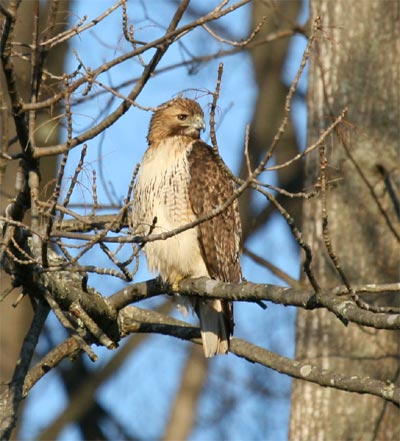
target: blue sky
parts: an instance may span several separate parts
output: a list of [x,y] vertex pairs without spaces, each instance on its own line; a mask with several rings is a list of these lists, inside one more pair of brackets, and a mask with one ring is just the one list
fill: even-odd
[[[103,405],[117,415],[123,426],[146,439],[162,435],[172,396],[179,384],[179,372],[186,354],[187,343],[164,337],[155,336],[148,339],[109,381],[100,388],[96,397]],[[102,136],[88,141],[87,170],[95,169],[99,180],[105,175],[105,187],[112,185],[113,200],[120,203],[125,196],[133,168],[140,160],[146,148],[146,134],[151,113],[132,108]],[[217,115],[217,134],[221,155],[232,170],[237,173],[242,158],[245,128],[252,118],[257,92],[250,57],[244,53],[236,56],[224,58],[224,73],[219,103],[220,111]],[[290,389],[290,378],[268,370],[267,378],[270,387],[276,392],[275,396],[265,401],[266,409],[259,409],[258,402],[250,396],[242,397],[228,422],[224,432],[233,440],[237,434],[248,434],[250,439],[270,439],[276,441],[286,439],[289,414],[288,393]],[[265,312],[255,305],[240,303],[235,310],[235,335],[290,357],[294,356],[294,327],[295,309],[270,304]],[[189,97],[197,97],[206,114],[211,97],[198,90],[214,90],[219,60],[200,66],[196,75],[188,75],[184,68],[157,75],[148,83],[137,101],[144,106],[156,106],[183,91]],[[121,12],[109,16],[99,27],[72,39],[70,48],[76,51],[85,65],[93,68],[131,48],[123,39],[121,27]],[[246,246],[295,277],[299,274],[299,262],[297,253],[285,222],[278,216],[274,216],[267,228],[252,237]],[[29,439],[49,423],[65,406],[65,397],[61,383],[53,371],[32,390],[26,408],[23,437]],[[137,38],[147,40],[162,33],[161,24],[165,25],[173,13],[175,3],[170,1],[153,0],[146,3],[147,11],[141,6],[142,2],[128,2],[128,13],[137,30]],[[255,371],[249,369],[249,363],[231,355],[212,359],[210,369],[210,383],[222,372],[229,372],[234,396],[240,397]],[[75,129],[82,130],[94,123],[100,109],[107,108],[106,98],[98,98],[79,108],[73,116]],[[102,1],[74,1],[70,24],[75,24],[85,14],[91,19],[97,16],[114,2]],[[138,75],[142,67],[132,59],[111,72],[101,76],[99,80],[113,86]],[[222,21],[239,40],[249,33],[250,7],[244,7]],[[209,39],[204,43],[204,31],[198,30],[186,36],[183,43],[197,54],[214,52],[221,45]],[[288,62],[282,74],[285,81],[290,81],[297,70],[306,40],[299,36],[293,41]],[[248,280],[266,283],[282,283],[264,269],[259,267],[243,256],[243,273]],[[90,283],[107,295],[124,286],[122,281],[102,276],[90,276]],[[208,388],[200,403],[199,419],[206,419],[218,406],[218,397]],[[306,114],[304,104],[296,101],[293,105],[293,116],[301,143],[305,143],[305,126]],[[174,44],[158,67],[168,66],[180,59],[186,49]],[[90,202],[90,180],[82,176],[82,184],[74,199],[75,203]],[[215,438],[214,428],[201,426],[190,438],[197,441]],[[265,433],[255,433],[243,422],[265,418]],[[66,175],[72,175],[80,155],[80,149],[76,148],[70,155]],[[92,368],[103,365],[115,353],[99,348],[94,348],[100,359]],[[59,439],[71,441],[80,439],[78,430],[68,426]],[[56,338],[62,338],[63,332],[55,318],[51,317],[48,324]],[[208,0],[191,2],[206,12],[219,2]],[[78,62],[71,49],[65,70],[70,73],[77,67]],[[141,281],[149,278],[143,259],[134,281]],[[91,255],[86,260],[106,267],[108,263],[101,254]],[[104,186],[100,183],[98,191],[99,200],[107,204],[108,198]],[[124,95],[130,91],[128,87],[119,91]],[[161,300],[154,300],[146,304],[156,305]],[[117,98],[110,108],[115,108],[119,103]],[[208,131],[202,138],[208,142]],[[301,19],[307,15],[305,7]],[[274,175],[267,177],[274,183]],[[183,23],[192,19],[184,17]],[[300,87],[305,88],[305,80]]]

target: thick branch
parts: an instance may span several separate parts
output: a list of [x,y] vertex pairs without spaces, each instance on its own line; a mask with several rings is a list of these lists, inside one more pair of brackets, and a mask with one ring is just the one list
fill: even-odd
[[[388,313],[376,313],[359,308],[350,298],[343,295],[347,292],[345,287],[340,287],[322,290],[318,293],[304,289],[287,288],[268,284],[257,284],[249,282],[237,284],[226,283],[205,278],[198,279],[186,279],[180,283],[180,294],[186,296],[195,296],[207,298],[220,298],[237,301],[257,302],[263,300],[286,306],[296,306],[311,310],[324,307],[339,317],[342,321],[356,323],[360,325],[382,329],[400,329],[400,314]],[[172,294],[171,287],[162,284],[156,279],[130,285],[114,294],[109,299],[110,304],[117,310],[130,303],[138,301],[164,293]],[[400,288],[399,284],[381,285],[381,290],[393,290],[398,291]],[[357,292],[370,292],[367,285],[354,287]],[[377,292],[375,287],[373,292]]]
[[[400,389],[395,384],[357,375],[348,375],[332,372],[306,362],[302,362],[290,359],[240,339],[232,338],[230,348],[230,352],[251,362],[260,364],[292,377],[316,383],[325,387],[331,387],[350,392],[375,395],[391,402],[400,407]],[[122,335],[132,332],[154,332],[177,337],[184,340],[190,340],[196,343],[200,342],[198,329],[192,327],[181,321],[149,311],[144,311],[134,307],[126,307],[120,313],[120,330]]]
[[[400,402],[400,389],[391,383],[365,377],[341,374],[328,371],[309,363],[292,360],[237,338],[232,338],[230,352],[251,362],[257,363],[293,377],[316,383],[326,387],[331,387],[351,392],[371,394],[385,399],[399,406]],[[171,336],[201,344],[200,332],[198,328],[160,313],[131,306],[127,306],[119,311],[117,323],[120,337],[123,338],[132,333],[156,333]],[[31,370],[25,380],[23,392],[25,396],[36,382],[50,370],[55,367],[66,357],[76,354],[79,349],[79,345],[73,338],[69,338],[51,351]],[[143,284],[137,284],[135,289],[146,291],[157,290],[162,286],[153,280]],[[290,296],[291,289],[280,288],[280,292]],[[279,291],[278,287],[270,287],[277,289],[273,292],[277,295]],[[235,285],[225,284],[227,288],[231,288]],[[117,297],[114,297],[114,302],[115,307]],[[203,282],[200,278],[197,282]]]
[[368,377],[364,377],[356,375],[347,375],[326,370],[306,362],[304,363],[284,357],[243,340],[234,338],[231,342],[230,351],[236,355],[249,361],[257,363],[270,368],[294,378],[305,380],[325,387],[329,387],[355,393],[375,395],[393,403],[400,408],[400,388],[391,382],[385,382]]

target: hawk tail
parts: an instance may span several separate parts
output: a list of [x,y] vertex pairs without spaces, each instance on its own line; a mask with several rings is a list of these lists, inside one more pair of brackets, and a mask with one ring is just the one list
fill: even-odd
[[229,349],[230,336],[232,333],[232,317],[231,308],[229,302],[218,300],[199,301],[196,308],[197,315],[199,316],[203,348],[205,357],[209,358],[219,354],[226,354]]

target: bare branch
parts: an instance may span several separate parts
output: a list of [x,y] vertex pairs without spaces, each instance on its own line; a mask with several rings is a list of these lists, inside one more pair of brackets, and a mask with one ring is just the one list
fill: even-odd
[[202,27],[213,37],[217,40],[223,43],[225,43],[233,46],[242,48],[248,45],[255,37],[260,31],[265,22],[267,18],[267,17],[263,16],[258,24],[251,33],[248,38],[242,41],[238,42],[226,39],[218,35],[208,26],[204,24]]
[[76,26],[59,34],[54,37],[47,40],[41,42],[41,46],[43,46],[50,50],[54,46],[66,41],[74,36],[79,34],[96,25],[108,16],[115,10],[123,4],[124,0],[119,0],[111,7],[85,25],[82,24],[86,21],[87,17],[85,15]]
[[23,386],[41,331],[48,314],[49,309],[43,300],[40,300],[37,305],[34,317],[25,338],[21,351],[19,362],[16,366],[12,380],[5,391],[0,396],[0,439],[9,439],[12,431],[16,424],[17,418],[17,410],[23,397]]
[[[400,312],[393,309],[393,313],[377,313],[359,308],[357,304],[349,297],[339,295],[347,292],[346,287],[334,288],[333,290],[325,289],[317,293],[302,288],[288,288],[265,284],[256,284],[248,281],[242,284],[231,284],[204,278],[183,280],[179,285],[179,294],[185,296],[193,296],[250,302],[267,301],[288,306],[295,306],[311,310],[319,308],[325,308],[335,314],[338,318],[366,326],[384,329],[400,329]],[[172,288],[155,279],[144,282],[132,284],[109,297],[109,302],[118,310],[131,303],[163,293],[173,294]],[[367,292],[368,285],[354,287],[355,291]],[[389,285],[391,289],[398,290],[400,286]],[[387,285],[379,285],[381,290],[385,291]]]
[[[363,377],[358,375],[344,374],[325,370],[307,361],[292,360],[238,338],[232,338],[230,352],[251,362],[260,364],[292,377],[315,383],[325,387],[331,387],[352,392],[376,395],[400,407],[400,388],[391,382],[386,382],[368,377]],[[127,334],[133,332],[155,332],[176,337],[196,343],[200,342],[198,329],[189,326],[183,322],[170,318],[166,319],[160,314],[143,310],[133,307],[128,307],[122,310],[120,320],[122,333]]]
[[223,65],[224,64],[220,63],[218,69],[218,75],[215,90],[213,94],[213,99],[211,104],[210,115],[210,135],[213,148],[215,152],[218,152],[218,146],[216,137],[215,126],[215,113],[217,106],[217,102],[219,97],[222,78],[223,70]]

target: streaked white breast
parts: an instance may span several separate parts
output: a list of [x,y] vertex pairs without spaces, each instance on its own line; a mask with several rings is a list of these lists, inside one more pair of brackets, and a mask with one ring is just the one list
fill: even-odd
[[[167,140],[154,147],[150,147],[146,152],[139,172],[135,189],[133,208],[133,223],[136,234],[148,234],[155,217],[157,221],[153,233],[167,232],[184,225],[194,220],[195,216],[191,208],[188,193],[188,185],[190,178],[189,164],[186,157],[192,147],[192,143],[188,144],[180,137],[166,139]],[[176,282],[185,277],[194,277],[209,276],[201,254],[197,234],[197,228],[193,228],[170,238],[147,243],[144,248],[148,266],[151,272],[157,271],[165,281],[172,283]]]

